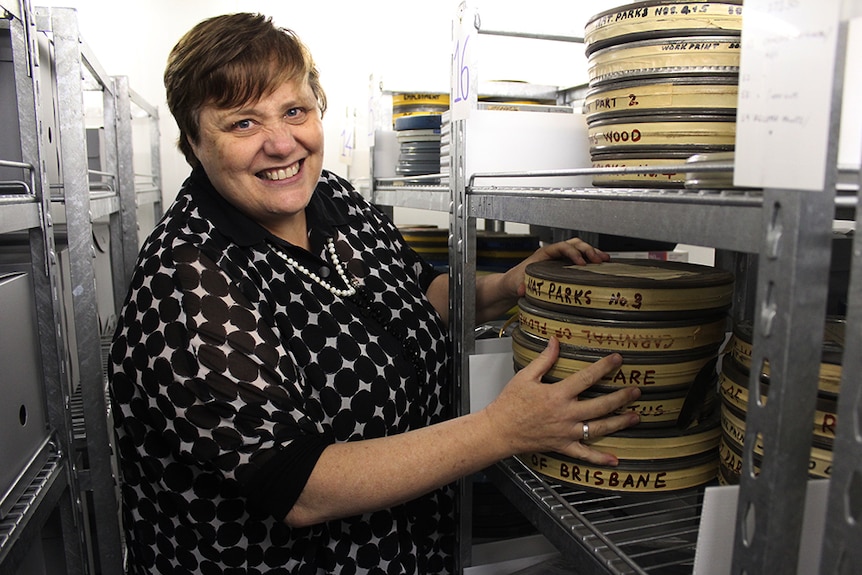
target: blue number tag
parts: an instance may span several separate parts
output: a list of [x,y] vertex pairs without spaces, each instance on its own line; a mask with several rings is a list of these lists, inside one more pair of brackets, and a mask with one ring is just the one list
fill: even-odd
[[476,10],[467,6],[467,2],[463,1],[459,6],[457,15],[452,24],[453,34],[453,42],[451,58],[450,105],[451,117],[452,121],[467,118],[471,109],[476,107],[477,101],[478,73],[472,45],[475,41],[476,31]]

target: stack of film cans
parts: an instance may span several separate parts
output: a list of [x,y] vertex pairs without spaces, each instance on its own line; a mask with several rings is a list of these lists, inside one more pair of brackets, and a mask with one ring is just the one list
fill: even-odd
[[537,235],[506,232],[498,232],[486,230],[477,230],[476,235],[476,267],[478,271],[489,272],[504,272],[516,266],[540,248],[540,240]]
[[579,266],[567,261],[555,260],[528,264],[526,271],[526,293],[519,303],[518,322],[512,333],[514,366],[518,371],[538,356],[553,336],[560,341],[560,356],[543,380],[553,384],[615,351],[623,356],[623,365],[584,392],[581,397],[593,397],[635,385],[641,389],[641,398],[619,411],[637,411],[642,422],[623,431],[585,441],[588,446],[616,455],[620,465],[608,468],[553,452],[523,454],[522,462],[539,473],[582,488],[614,492],[649,493],[680,491],[713,482],[718,474],[720,427],[715,364],[728,327],[727,311],[732,301],[734,275],[712,267],[683,262],[620,258],[609,262]]
[[448,229],[432,225],[405,225],[398,228],[407,243],[412,249],[423,257],[426,261],[439,270],[445,270],[449,267]]
[[[667,168],[684,164],[692,157],[702,160],[733,158],[742,19],[742,0],[703,1],[649,0],[627,4],[601,13],[588,20],[584,40],[588,64],[589,89],[584,102],[584,113],[588,126],[592,166],[598,168]],[[615,173],[594,175],[594,186],[645,188],[681,188],[686,186],[686,173],[640,174],[621,170]],[[710,187],[723,187],[733,177],[725,174],[716,182],[709,182]]]
[[395,172],[402,177],[405,184],[429,185],[437,185],[441,183],[439,178],[415,178],[419,176],[441,174],[441,135],[442,115],[449,109],[449,95],[437,93],[398,93],[392,95],[392,110],[393,126],[399,146],[399,157]]
[[[719,380],[721,403],[721,426],[719,482],[723,484],[739,484],[742,467],[747,407],[750,401],[749,386],[751,367],[753,331],[751,322],[739,322],[734,327],[727,353],[723,354]],[[809,478],[829,478],[831,470],[833,445],[837,422],[837,407],[841,375],[841,360],[844,349],[845,321],[840,318],[828,318],[825,326],[818,382],[818,393],[813,424],[813,436],[809,462]],[[764,452],[762,441],[759,436],[753,450],[754,474],[759,472]],[[769,366],[767,362],[761,371],[759,383],[761,395],[768,399],[769,375]]]
[[[504,272],[514,267],[531,255],[541,246],[538,235],[514,233],[499,231],[477,230],[476,235],[476,269],[480,272]],[[448,229],[432,225],[405,225],[398,228],[410,247],[438,269],[446,269],[449,263]]]

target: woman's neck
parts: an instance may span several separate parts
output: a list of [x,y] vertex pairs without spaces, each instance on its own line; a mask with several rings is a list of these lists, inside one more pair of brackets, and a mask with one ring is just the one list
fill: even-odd
[[310,252],[310,241],[308,235],[308,229],[304,210],[289,217],[276,221],[263,224],[266,229],[274,235],[296,246],[304,249]]

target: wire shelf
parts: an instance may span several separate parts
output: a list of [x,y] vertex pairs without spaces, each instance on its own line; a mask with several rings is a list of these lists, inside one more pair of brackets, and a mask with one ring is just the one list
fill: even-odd
[[534,512],[537,506],[553,522],[540,521],[544,530],[552,523],[557,533],[544,533],[552,540],[563,535],[573,543],[560,549],[571,561],[581,564],[585,559],[594,560],[600,572],[619,575],[636,574],[688,575],[692,573],[703,501],[703,488],[667,494],[623,494],[584,490],[538,475],[515,458],[509,458],[486,472],[515,503],[521,510]]

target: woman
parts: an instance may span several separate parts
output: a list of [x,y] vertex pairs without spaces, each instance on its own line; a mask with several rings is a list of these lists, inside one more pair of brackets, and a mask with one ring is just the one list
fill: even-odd
[[[168,104],[180,128],[179,146],[193,169],[177,198],[143,246],[111,350],[111,384],[123,480],[124,519],[132,573],[271,573],[443,573],[451,571],[454,528],[452,482],[513,454],[536,450],[553,450],[605,465],[616,461],[579,443],[588,421],[590,435],[607,434],[637,422],[634,414],[604,416],[636,398],[637,390],[626,390],[598,399],[577,401],[575,396],[621,362],[614,354],[556,385],[541,384],[542,376],[557,358],[557,342],[512,379],[498,399],[478,413],[450,419],[447,320],[448,277],[437,273],[407,246],[392,223],[337,176],[322,170],[324,93],[313,60],[298,38],[260,15],[236,14],[207,19],[190,30],[172,50],[165,73]],[[479,278],[476,297],[479,320],[497,317],[523,294],[524,263],[508,273]],[[577,239],[540,248],[528,261],[556,258],[598,262],[608,257]]]

